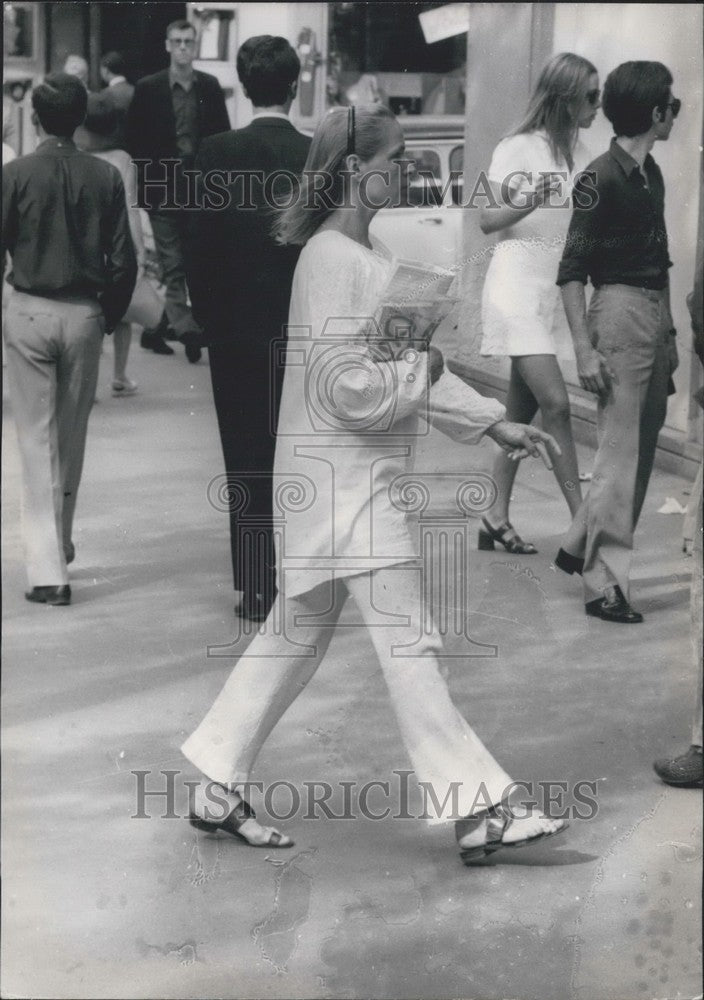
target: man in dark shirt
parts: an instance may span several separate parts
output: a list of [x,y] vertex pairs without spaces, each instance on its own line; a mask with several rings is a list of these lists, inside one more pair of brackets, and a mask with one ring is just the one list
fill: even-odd
[[[283,37],[259,36],[245,40],[237,55],[237,71],[244,90],[253,105],[253,120],[245,127],[204,141],[196,161],[201,180],[218,175],[228,177],[226,204],[207,207],[207,191],[203,192],[203,210],[193,214],[194,241],[189,254],[190,285],[197,317],[204,326],[209,347],[212,384],[225,463],[235,493],[237,482],[247,502],[231,506],[230,529],[235,589],[244,593],[236,613],[252,620],[264,620],[275,595],[272,477],[276,427],[283,372],[282,358],[276,365],[274,346],[285,334],[293,274],[300,249],[276,244],[272,232],[275,213],[264,195],[271,184],[273,197],[289,198],[293,181],[302,173],[311,140],[294,129],[288,116],[296,91],[301,62],[289,43]],[[276,190],[276,177],[283,181],[281,193]],[[245,197],[251,207],[241,208]],[[258,177],[257,183],[243,183]]]
[[[139,206],[148,210],[156,248],[166,288],[166,316],[169,326],[184,343],[190,361],[197,361],[200,356],[198,344],[200,328],[194,319],[188,301],[184,257],[184,243],[188,218],[189,190],[186,170],[192,169],[200,142],[207,137],[229,129],[230,123],[222,90],[215,76],[194,70],[196,35],[194,27],[187,21],[175,21],[167,27],[165,44],[170,56],[170,68],[139,80],[127,116],[127,148],[134,159],[144,161],[138,165],[137,177]],[[143,336],[141,345],[163,354],[174,353],[164,342],[162,335],[168,325],[164,322],[160,330]]]
[[[581,387],[598,394],[598,448],[590,488],[557,555],[556,566],[569,572],[582,572],[587,614],[620,623],[638,623],[644,619],[629,604],[629,576],[634,534],[651,474],[659,431],[665,421],[668,385],[678,362],[669,299],[669,256],[664,214],[664,186],[661,172],[649,152],[655,142],[668,139],[681,102],[672,96],[672,76],[666,67],[656,62],[627,62],[616,68],[604,83],[603,110],[616,132],[608,152],[593,161],[575,185],[573,215],[558,276],[575,348]],[[595,289],[587,314],[584,287],[590,277]]]
[[95,395],[103,333],[112,331],[125,312],[134,288],[138,266],[128,226],[124,186],[116,168],[77,149],[71,138],[86,114],[87,92],[78,78],[57,72],[32,91],[33,117],[42,141],[35,152],[3,166],[3,259],[7,250],[13,259],[9,282],[13,287],[6,314],[7,370],[21,457],[29,601],[58,605],[70,604],[67,564],[73,560],[72,525],[83,462],[88,420]]

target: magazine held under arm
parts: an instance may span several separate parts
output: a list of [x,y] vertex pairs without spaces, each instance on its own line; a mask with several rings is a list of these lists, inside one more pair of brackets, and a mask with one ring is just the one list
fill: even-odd
[[383,350],[382,345],[393,356],[398,356],[399,351],[410,348],[426,351],[436,330],[457,305],[456,284],[457,278],[455,273],[442,268],[408,260],[397,260],[393,273],[380,298],[373,322],[366,327],[365,336],[368,342]]

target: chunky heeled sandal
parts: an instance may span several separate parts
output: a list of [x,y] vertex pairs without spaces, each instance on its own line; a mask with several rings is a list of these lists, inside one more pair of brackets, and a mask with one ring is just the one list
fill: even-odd
[[538,550],[532,543],[524,541],[516,532],[510,522],[506,521],[497,528],[493,527],[486,519],[482,518],[483,529],[479,528],[478,539],[478,550],[483,551],[494,551],[494,542],[499,542],[508,553],[524,555],[536,554]]
[[580,557],[571,554],[560,548],[554,560],[554,565],[565,573],[569,575],[576,573],[582,576],[584,565],[584,559]]
[[216,833],[220,830],[241,840],[251,847],[271,847],[288,848],[294,846],[294,841],[272,828],[262,828],[268,831],[268,839],[262,843],[255,843],[239,830],[248,819],[256,819],[256,815],[249,803],[242,798],[222,821],[207,820],[191,812],[188,818],[191,825],[198,830],[209,833]]
[[[465,865],[470,865],[487,857],[502,848],[521,848],[561,832],[569,825],[563,820],[556,821],[560,824],[555,830],[545,830],[537,834],[517,841],[505,842],[503,837],[516,818],[507,803],[501,802],[490,809],[458,821],[455,824],[456,839],[460,845],[460,855]],[[463,849],[460,843],[463,837],[472,832],[486,819],[486,838],[483,843]]]

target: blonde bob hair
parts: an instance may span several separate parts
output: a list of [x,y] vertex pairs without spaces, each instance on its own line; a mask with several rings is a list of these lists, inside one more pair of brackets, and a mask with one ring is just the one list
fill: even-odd
[[351,151],[363,161],[369,160],[383,147],[389,123],[397,120],[389,108],[379,104],[358,106],[354,107],[354,148],[349,148],[349,127],[352,114],[348,107],[334,108],[327,113],[316,129],[304,168],[298,196],[294,205],[281,211],[274,225],[274,233],[279,243],[304,245],[317,230],[324,220],[337,208],[349,203],[347,199],[349,176],[345,160]]

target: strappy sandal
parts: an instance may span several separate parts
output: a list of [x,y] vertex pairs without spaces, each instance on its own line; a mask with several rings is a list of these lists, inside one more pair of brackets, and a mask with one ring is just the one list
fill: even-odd
[[484,843],[468,848],[460,848],[460,855],[465,865],[470,865],[487,857],[502,848],[521,848],[564,831],[568,825],[565,821],[558,821],[561,825],[554,830],[546,830],[521,840],[505,842],[503,836],[515,820],[515,816],[506,803],[501,802],[490,809],[455,822],[455,832],[458,843],[469,833],[473,832],[482,821],[486,820],[486,838]]
[[214,834],[220,830],[241,840],[251,847],[262,847],[289,848],[294,846],[294,841],[273,828],[263,827],[268,833],[268,839],[262,843],[255,843],[249,840],[246,835],[240,832],[242,825],[249,819],[256,819],[256,815],[249,803],[242,798],[222,821],[207,820],[191,812],[188,818],[191,825],[201,831]]
[[478,537],[478,551],[494,551],[494,543],[498,542],[511,554],[529,555],[536,554],[538,550],[532,543],[524,541],[517,533],[509,521],[503,522],[498,528],[494,528],[486,519],[482,518],[483,529],[479,528]]

